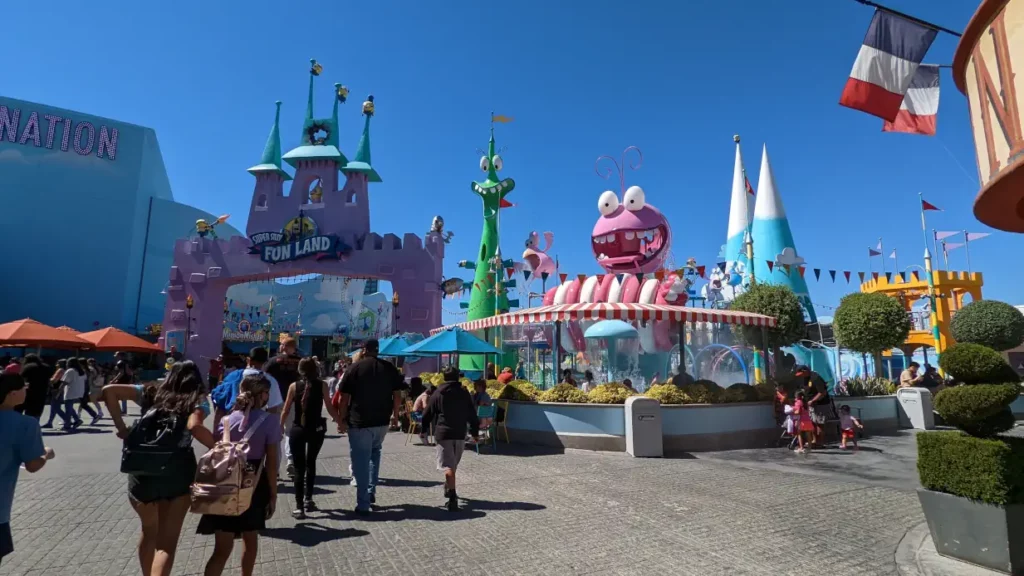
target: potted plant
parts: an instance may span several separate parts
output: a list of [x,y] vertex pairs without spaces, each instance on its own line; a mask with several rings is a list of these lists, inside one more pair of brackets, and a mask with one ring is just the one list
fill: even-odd
[[[919,433],[917,437],[919,477],[923,488],[919,490],[919,497],[937,553],[1011,574],[1024,574],[1024,495],[1024,439],[1000,435],[1014,426],[1014,417],[1008,406],[1021,394],[1020,378],[997,351],[985,344],[1006,345],[1005,338],[997,343],[978,336],[977,342],[959,342],[942,353],[939,360],[940,367],[958,383],[935,396],[935,408],[945,421],[960,430]],[[967,318],[960,318],[961,328],[967,323]],[[974,330],[975,334],[992,334],[982,330]]]

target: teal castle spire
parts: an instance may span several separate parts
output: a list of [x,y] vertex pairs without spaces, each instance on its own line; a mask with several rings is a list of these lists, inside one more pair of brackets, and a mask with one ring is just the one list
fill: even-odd
[[254,175],[262,173],[274,173],[278,174],[285,180],[289,180],[292,178],[282,168],[281,143],[279,125],[280,117],[281,101],[275,102],[276,110],[274,123],[263,152],[261,160],[259,164],[248,169],[247,171]]
[[344,172],[353,172],[365,174],[369,182],[382,182],[382,180],[371,164],[370,135],[370,122],[375,112],[374,97],[370,94],[363,104],[364,126],[357,148],[354,160],[347,163],[343,169]]
[[331,160],[343,166],[348,161],[338,148],[338,130],[337,101],[335,104],[333,117],[326,119],[314,119],[314,99],[313,95],[315,78],[321,74],[322,66],[314,59],[310,59],[310,77],[306,113],[303,125],[303,130],[300,140],[300,146],[290,151],[282,159],[294,167],[299,162],[305,160]]

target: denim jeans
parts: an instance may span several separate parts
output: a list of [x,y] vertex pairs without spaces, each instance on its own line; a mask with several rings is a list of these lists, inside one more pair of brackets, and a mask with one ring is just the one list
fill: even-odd
[[70,428],[73,422],[82,423],[82,421],[75,410],[75,404],[79,402],[78,400],[64,400],[63,405],[64,409],[62,410],[58,407],[56,412],[59,417],[63,420],[65,428]]
[[388,430],[388,425],[364,428],[349,428],[348,435],[350,450],[350,459],[352,463],[352,473],[356,483],[357,491],[357,509],[369,511],[370,507],[370,497],[374,492],[379,479],[379,471],[382,445]]

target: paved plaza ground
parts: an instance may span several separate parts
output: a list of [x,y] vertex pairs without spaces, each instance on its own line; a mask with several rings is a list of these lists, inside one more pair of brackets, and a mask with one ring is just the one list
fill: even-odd
[[[355,489],[339,479],[348,467],[346,439],[329,437],[320,461],[319,511],[300,523],[290,518],[291,488],[282,488],[278,513],[261,539],[257,575],[408,575],[412,574],[479,575],[667,574],[864,575],[898,574],[895,551],[906,533],[924,521],[916,495],[913,433],[866,439],[859,454],[830,450],[800,457],[783,449],[706,453],[679,459],[634,459],[625,454],[546,450],[500,445],[497,453],[466,453],[460,472],[459,494],[468,499],[465,512],[443,511],[441,478],[434,466],[434,449],[405,443],[404,435],[393,433],[386,439],[378,499],[381,509],[367,520],[350,515]],[[138,575],[135,549],[140,526],[127,501],[125,477],[118,473],[120,445],[108,426],[99,426],[75,435],[52,433],[45,440],[59,455],[38,474],[22,473],[15,499],[12,523],[17,551],[0,565],[1,576],[54,575],[69,576]],[[173,574],[199,575],[212,550],[212,538],[193,534],[198,517],[187,517]],[[227,573],[237,574],[239,548]]]

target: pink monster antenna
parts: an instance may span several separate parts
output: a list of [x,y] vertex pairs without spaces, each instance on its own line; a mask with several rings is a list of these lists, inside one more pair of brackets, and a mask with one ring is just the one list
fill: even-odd
[[627,167],[634,172],[642,166],[643,158],[641,150],[636,146],[629,146],[622,151],[618,162],[612,156],[605,155],[598,157],[595,163],[595,172],[602,178],[609,181],[614,171],[609,167],[605,167],[602,171],[601,162],[603,160],[610,161],[615,167],[615,172],[619,174],[620,188],[620,194],[625,194],[625,172],[627,155],[631,152],[635,152],[636,160],[631,159]]

